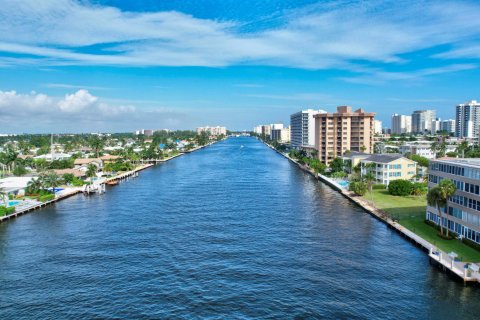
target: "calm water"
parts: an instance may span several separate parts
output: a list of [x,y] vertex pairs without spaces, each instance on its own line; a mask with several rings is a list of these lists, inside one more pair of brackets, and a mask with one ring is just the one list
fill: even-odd
[[480,315],[480,290],[463,286],[431,267],[425,254],[326,186],[317,181],[253,138],[233,138],[213,146],[142,172],[139,177],[109,189],[101,196],[75,196],[46,209],[0,225],[0,319],[33,318],[263,318],[312,319],[316,318],[413,319],[478,319]]

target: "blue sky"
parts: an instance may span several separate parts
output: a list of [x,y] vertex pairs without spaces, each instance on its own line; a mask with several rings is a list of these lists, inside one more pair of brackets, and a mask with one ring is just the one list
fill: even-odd
[[416,109],[434,108],[443,119],[454,117],[454,106],[467,100],[478,99],[480,44],[480,2],[380,1],[276,1],[190,0],[141,1],[3,0],[0,9],[0,133],[43,132],[131,131],[140,128],[190,129],[202,125],[225,125],[232,129],[251,129],[255,124],[278,122],[288,123],[290,114],[304,108],[319,108],[333,111],[337,105],[350,105],[377,112],[377,118],[389,126],[391,113],[409,114]]

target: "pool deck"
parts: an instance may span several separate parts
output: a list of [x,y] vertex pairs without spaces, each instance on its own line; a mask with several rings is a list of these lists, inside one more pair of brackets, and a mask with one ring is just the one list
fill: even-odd
[[[341,185],[334,180],[321,174],[317,174],[310,168],[299,163],[285,154],[277,150],[272,146],[264,142],[268,147],[297,165],[299,168],[325,183],[337,191],[345,197],[359,206],[374,217],[379,220],[422,249],[428,254],[430,261],[442,269],[459,278],[465,283],[480,283],[480,273],[472,271],[469,274],[464,267],[467,262],[453,261],[451,257],[446,253],[440,250],[432,244],[406,228],[390,218],[385,212],[369,203],[361,197],[356,195],[352,192],[344,189]],[[478,263],[472,263],[478,266]]]

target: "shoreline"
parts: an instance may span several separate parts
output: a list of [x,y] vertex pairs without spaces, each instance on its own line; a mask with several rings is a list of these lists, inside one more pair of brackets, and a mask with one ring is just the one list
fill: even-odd
[[285,154],[279,151],[265,141],[259,140],[271,149],[298,166],[303,171],[310,174],[316,179],[321,181],[361,208],[373,217],[383,223],[389,228],[395,231],[410,242],[424,251],[428,255],[430,264],[434,263],[442,270],[461,279],[465,283],[476,284],[480,284],[480,275],[472,276],[467,276],[467,270],[461,267],[468,262],[456,262],[451,259],[446,252],[441,251],[435,246],[429,242],[390,218],[387,214],[380,209],[369,203],[361,197],[356,195],[352,192],[344,189],[333,180],[321,174],[317,174],[311,169],[299,163]]
[[[58,196],[51,200],[42,203],[38,203],[28,207],[26,207],[11,214],[0,217],[0,223],[7,221],[43,208],[65,199],[84,192],[83,187],[73,187],[75,188],[64,189],[66,190],[63,194]],[[160,160],[156,160],[155,163],[147,163],[143,164],[132,170],[125,172],[119,174],[112,177],[106,178],[101,182],[100,181],[99,185],[105,185],[106,182],[117,180],[121,180],[129,177],[134,176],[139,172],[145,170],[154,166],[158,163],[164,163],[186,154],[194,152],[205,148],[219,142],[226,140],[226,138],[219,141],[215,141],[203,146],[197,147],[187,152],[183,152],[173,156]]]

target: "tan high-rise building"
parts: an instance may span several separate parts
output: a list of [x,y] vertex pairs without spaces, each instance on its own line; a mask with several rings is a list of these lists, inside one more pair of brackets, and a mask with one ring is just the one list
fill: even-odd
[[315,146],[318,151],[319,160],[327,165],[334,159],[343,155],[346,150],[359,152],[372,153],[374,149],[373,143],[374,127],[374,119],[375,113],[365,112],[362,108],[352,112],[352,107],[348,106],[339,106],[336,113],[321,113],[314,115],[315,121]]

